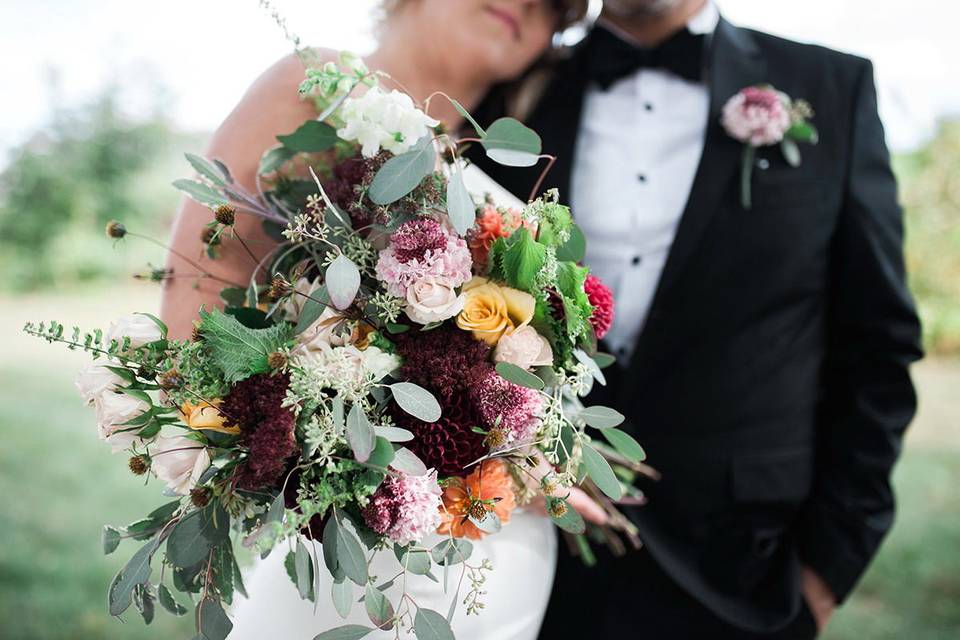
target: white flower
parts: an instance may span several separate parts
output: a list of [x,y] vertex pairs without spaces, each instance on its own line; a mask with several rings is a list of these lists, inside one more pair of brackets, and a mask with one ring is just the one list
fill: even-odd
[[179,436],[158,436],[149,450],[151,461],[151,468],[158,478],[165,483],[168,489],[180,495],[186,495],[195,487],[199,479],[210,465],[211,461],[206,448],[196,441]]
[[341,116],[345,124],[337,133],[340,138],[347,140],[355,140],[361,144],[363,157],[375,157],[382,147],[395,154],[400,154],[408,150],[422,137],[427,133],[427,128],[437,126],[440,122],[429,117],[414,104],[410,96],[396,90],[386,93],[378,87],[371,87],[363,96],[346,99],[341,109]]
[[153,341],[159,340],[163,337],[159,326],[148,316],[141,314],[131,314],[113,321],[104,335],[105,341],[108,345],[112,339],[122,344],[124,337],[130,337],[130,349],[135,349]]
[[290,353],[294,356],[308,356],[312,353],[322,351],[328,347],[337,347],[349,345],[355,342],[353,331],[343,323],[341,315],[331,307],[326,307],[316,321],[296,337],[296,344]]
[[148,403],[127,394],[108,391],[101,394],[94,401],[97,418],[99,437],[111,445],[113,454],[126,449],[141,440],[128,430],[134,428],[123,424],[147,412],[151,408]]
[[108,369],[106,365],[97,363],[91,363],[86,365],[79,371],[75,380],[75,385],[83,399],[85,405],[93,405],[104,393],[111,392],[115,389],[123,386],[123,381],[119,376]]
[[401,364],[401,359],[397,355],[388,353],[377,347],[373,346],[368,346],[363,352],[363,366],[374,382],[378,381],[398,368]]
[[530,325],[525,325],[509,331],[500,338],[494,351],[493,358],[495,362],[507,362],[522,368],[527,369],[537,366],[548,366],[553,364],[553,354],[549,341],[540,335]]
[[440,322],[456,315],[463,309],[466,299],[463,294],[457,294],[450,278],[442,277],[425,277],[408,288],[406,294],[407,304],[405,310],[408,317],[413,321],[424,325],[434,322]]

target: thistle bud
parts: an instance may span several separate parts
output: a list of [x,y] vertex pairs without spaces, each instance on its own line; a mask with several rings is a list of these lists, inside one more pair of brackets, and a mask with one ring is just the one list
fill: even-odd
[[548,511],[551,516],[555,518],[559,518],[566,514],[568,507],[564,500],[552,500],[548,502]]
[[141,476],[145,474],[149,469],[149,459],[144,455],[135,455],[129,459],[128,464],[130,470],[134,475]]
[[481,521],[487,516],[488,511],[483,502],[476,500],[470,505],[467,512],[469,517],[475,519],[473,520]]
[[484,441],[487,446],[491,449],[497,449],[506,444],[507,437],[505,432],[503,429],[498,427],[490,430],[486,435]]
[[183,378],[176,369],[171,369],[161,374],[157,380],[157,384],[164,390],[177,389],[183,386],[184,382]]
[[200,329],[199,323],[194,323],[191,334],[191,341],[196,343],[197,342],[201,342],[203,339],[203,335]]
[[279,300],[289,295],[292,290],[292,286],[283,275],[278,273],[276,274],[271,282],[268,294],[272,300]]
[[214,215],[217,222],[226,226],[232,226],[235,222],[236,209],[230,205],[220,204],[214,210]]
[[109,238],[120,239],[124,237],[127,233],[125,226],[121,223],[112,219],[106,226],[106,234]]
[[269,367],[274,370],[284,370],[288,364],[288,357],[283,351],[274,351],[269,354],[267,360]]

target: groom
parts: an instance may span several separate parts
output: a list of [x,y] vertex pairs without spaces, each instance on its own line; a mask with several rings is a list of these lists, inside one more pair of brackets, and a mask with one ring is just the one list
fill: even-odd
[[[588,239],[587,264],[613,289],[617,304],[615,323],[604,344],[620,359],[596,402],[620,408],[663,479],[639,485],[650,499],[647,506],[628,510],[647,547],[620,560],[603,556],[592,570],[563,552],[542,638],[812,638],[853,589],[894,520],[890,474],[916,403],[907,367],[921,356],[919,323],[905,282],[900,208],[877,108],[871,63],[863,59],[735,27],[723,19],[709,0],[605,0],[600,22],[556,70],[526,122],[543,137],[544,151],[558,158],[543,188],[558,187]],[[750,176],[751,209],[742,206],[740,191],[742,145],[720,125],[723,104],[743,88],[766,83],[812,106],[820,143],[801,145],[802,165],[791,167],[777,145],[758,148]],[[478,157],[481,167],[523,199],[527,197],[540,170],[506,170]],[[484,118],[505,113],[500,98],[490,95]]]

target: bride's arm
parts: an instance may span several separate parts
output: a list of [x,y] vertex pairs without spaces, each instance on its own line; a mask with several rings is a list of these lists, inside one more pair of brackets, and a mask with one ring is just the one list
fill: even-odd
[[[211,209],[185,198],[176,216],[166,266],[173,270],[174,277],[166,281],[162,295],[161,318],[168,325],[170,338],[188,338],[201,305],[208,309],[220,306],[219,291],[229,282],[244,286],[249,280],[255,265],[254,259],[228,231],[223,236],[217,259],[206,258],[202,236],[205,225],[213,219]],[[292,55],[279,61],[260,76],[248,90],[239,103],[214,134],[205,155],[223,161],[237,182],[248,191],[256,193],[255,177],[261,154],[276,143],[276,135],[291,132],[306,120],[316,116],[311,102],[299,100],[297,89],[304,76],[304,67],[298,58]],[[235,230],[258,260],[267,253],[275,244],[262,230],[260,218],[237,212]],[[214,277],[197,278],[198,266]]]

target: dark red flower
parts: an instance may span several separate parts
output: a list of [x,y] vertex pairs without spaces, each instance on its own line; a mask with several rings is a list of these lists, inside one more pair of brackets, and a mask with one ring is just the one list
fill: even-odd
[[584,288],[593,310],[589,320],[594,330],[597,339],[602,339],[612,326],[614,315],[614,302],[611,290],[596,276],[589,274],[586,278]]
[[472,405],[466,391],[457,391],[441,401],[442,415],[438,421],[431,423],[424,422],[413,417],[398,408],[394,408],[393,415],[397,425],[414,433],[414,439],[404,444],[430,468],[435,468],[441,477],[465,475],[465,466],[488,453],[483,434],[474,432],[472,428],[480,426],[481,422]]
[[398,350],[403,359],[400,378],[427,388],[438,396],[441,402],[470,388],[474,377],[484,374],[490,368],[489,359],[490,347],[481,341],[474,339],[471,334],[450,325],[445,325],[427,332],[412,330],[395,337]]
[[236,383],[221,403],[221,411],[226,417],[226,426],[240,426],[240,443],[248,449],[247,459],[238,469],[238,484],[240,488],[254,490],[274,486],[281,480],[289,458],[299,452],[294,434],[295,417],[288,409],[281,406],[289,383],[288,376],[260,374]]

